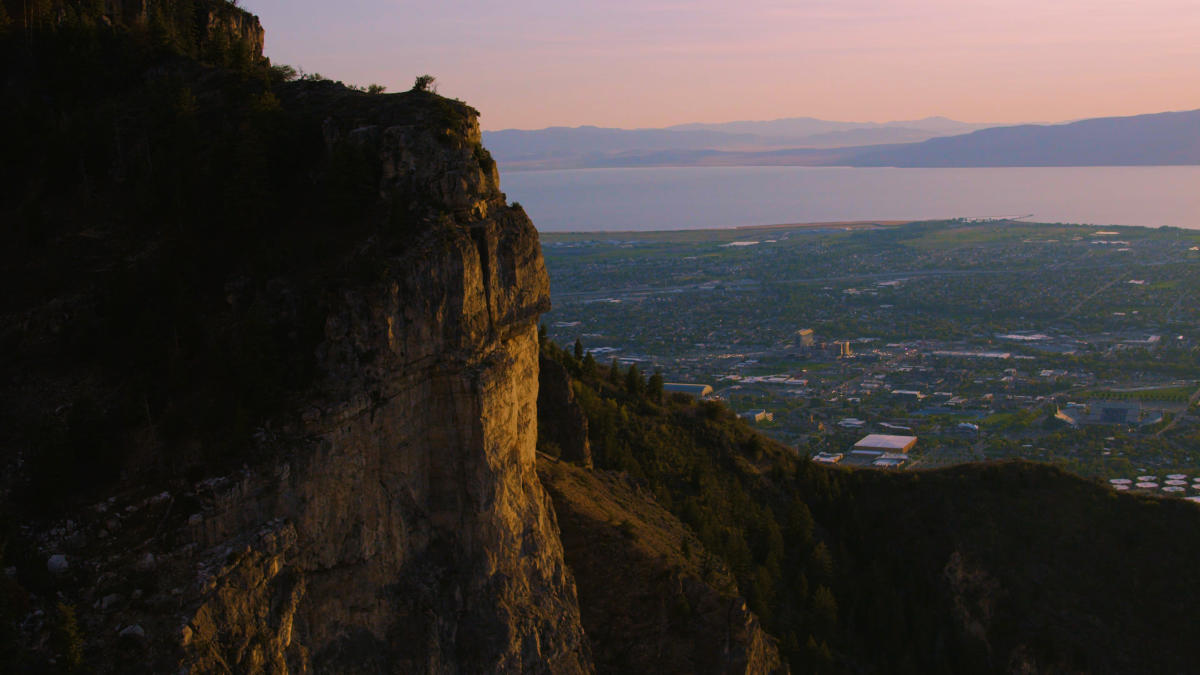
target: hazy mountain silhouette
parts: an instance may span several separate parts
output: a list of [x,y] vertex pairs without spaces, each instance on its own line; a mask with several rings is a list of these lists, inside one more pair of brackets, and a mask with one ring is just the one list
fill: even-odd
[[916,144],[849,152],[845,164],[860,166],[941,167],[1002,166],[1200,165],[1200,110],[1121,117],[1098,118],[1057,125],[1026,125],[986,129],[963,135],[930,139]]
[[962,122],[939,116],[933,116],[918,120],[878,122],[844,122],[824,120],[810,117],[785,118],[766,121],[738,121],[723,123],[694,123],[671,126],[667,129],[692,131],[697,130],[718,131],[728,133],[745,133],[765,136],[800,137],[850,130],[895,128],[915,130],[936,135],[958,134],[997,125],[990,124]]
[[484,132],[484,143],[498,161],[512,168],[561,168],[620,165],[626,160],[641,165],[654,156],[669,162],[683,161],[695,154],[708,155],[712,152],[746,153],[801,148],[827,149],[844,147],[918,142],[950,133],[961,133],[988,126],[935,118],[907,122],[867,123],[830,121],[811,118],[790,118],[757,122],[746,121],[715,124],[688,124],[665,128],[643,129],[624,129],[587,126],[522,130],[512,129]]
[[680,125],[674,128],[633,130],[585,128],[485,132],[484,139],[497,159],[513,169],[658,166],[755,166],[759,165],[935,167],[1185,165],[1200,164],[1200,110],[1119,117],[1097,118],[1061,124],[992,127],[949,136],[950,130],[971,125],[942,118],[882,124],[833,122],[806,117],[770,121]]

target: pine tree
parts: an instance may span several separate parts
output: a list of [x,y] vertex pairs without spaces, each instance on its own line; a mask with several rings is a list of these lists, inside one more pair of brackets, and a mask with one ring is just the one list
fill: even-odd
[[806,547],[811,542],[814,526],[814,520],[810,510],[806,503],[801,498],[795,498],[788,513],[787,524],[787,536],[790,541],[802,547]]
[[609,379],[610,383],[616,386],[620,386],[620,373],[619,364],[616,358],[613,358],[609,370]]
[[660,369],[656,369],[653,374],[649,379],[648,386],[648,394],[649,398],[657,403],[662,403],[664,387],[664,381]]
[[625,378],[625,387],[627,392],[632,395],[639,395],[643,393],[645,384],[641,374],[635,364],[631,364]]
[[583,346],[580,339],[577,338],[574,344],[574,356],[577,361],[581,361],[584,356],[584,351]]
[[833,579],[834,567],[834,563],[832,555],[824,542],[819,542],[810,554],[809,567],[812,576],[817,584],[831,584]]
[[832,636],[836,627],[838,610],[837,604],[832,592],[826,586],[818,586],[812,597],[812,614],[814,626],[820,635],[827,636]]

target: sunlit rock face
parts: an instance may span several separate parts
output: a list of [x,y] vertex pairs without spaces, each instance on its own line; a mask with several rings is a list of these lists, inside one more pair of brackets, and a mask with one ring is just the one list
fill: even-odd
[[[0,644],[25,644],[16,664],[87,658],[87,669],[108,673],[380,673],[591,672],[591,659],[553,510],[537,476],[538,317],[549,309],[549,286],[536,230],[521,208],[508,204],[471,107],[424,90],[375,96],[315,77],[290,81],[261,61],[262,31],[257,18],[222,0],[167,3],[115,0],[84,7],[57,1],[38,4],[38,37],[71,49],[76,32],[105,46],[89,52],[134,84],[102,100],[116,111],[94,168],[52,175],[109,197],[103,233],[78,237],[91,257],[79,284],[30,293],[28,319],[0,332],[36,376],[6,377],[0,396],[61,425],[76,400],[103,398],[90,417],[74,413],[70,450],[85,458],[102,457],[98,448],[120,447],[104,480],[82,476],[79,493],[34,511],[16,546],[5,546],[0,598],[20,598],[17,608],[0,607]],[[172,326],[168,358],[101,359],[96,354],[146,332],[113,313],[142,293],[168,300],[129,315]],[[26,457],[58,457],[5,440],[0,497],[7,498]],[[92,118],[84,104],[46,99],[36,76],[5,85],[30,100]],[[136,415],[105,422],[131,379],[148,384]],[[28,358],[41,343],[47,356],[62,348],[71,320],[72,367]],[[243,384],[263,406],[206,406],[206,401],[236,398]],[[297,376],[273,368],[254,375],[255,362],[284,354]],[[171,377],[182,367],[205,375],[226,365],[244,377]],[[194,188],[171,217],[141,216]],[[115,130],[138,129],[161,118],[164,134],[143,130],[104,145]],[[54,214],[66,233],[87,227],[72,213]],[[154,388],[168,391],[178,417],[168,416]],[[154,154],[168,136],[180,141],[179,152]],[[38,485],[53,487],[56,472],[41,472]],[[20,579],[8,556],[20,548]],[[205,201],[237,206],[207,211]]]
[[336,120],[325,125],[329,143],[355,143],[375,153],[384,167],[381,194],[429,200],[446,215],[434,228],[418,233],[384,280],[348,291],[327,318],[319,355],[324,375],[315,395],[302,407],[302,427],[285,462],[252,470],[214,500],[212,512],[194,526],[196,541],[211,562],[195,582],[200,592],[184,633],[184,664],[196,671],[343,672],[407,672],[590,671],[572,579],[564,564],[554,515],[534,469],[538,383],[537,316],[549,307],[549,289],[535,230],[524,213],[505,204],[493,166],[482,167],[475,156],[480,130],[471,116],[448,144],[418,119],[415,124],[338,129]]

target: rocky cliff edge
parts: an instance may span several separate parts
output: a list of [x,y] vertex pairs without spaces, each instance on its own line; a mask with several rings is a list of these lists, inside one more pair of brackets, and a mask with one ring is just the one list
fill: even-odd
[[[88,506],[26,528],[42,560],[55,559],[43,586],[75,609],[72,623],[86,659],[102,672],[174,671],[255,673],[354,672],[588,672],[591,667],[571,576],[565,565],[552,507],[535,474],[538,343],[535,319],[549,307],[548,283],[535,230],[522,209],[507,204],[470,107],[424,92],[370,97],[329,82],[297,82],[276,92],[286,110],[302,110],[330,156],[351,156],[366,163],[377,184],[368,213],[373,229],[329,221],[357,239],[342,249],[371,250],[374,269],[332,286],[319,305],[324,319],[313,351],[314,377],[253,434],[256,452],[232,472],[120,486]],[[62,630],[50,597],[32,595],[21,637],[55,655],[52,637]],[[231,282],[228,304],[239,305],[238,284]],[[287,280],[274,282],[280,295],[288,296]],[[154,453],[170,454],[172,447],[157,442]]]

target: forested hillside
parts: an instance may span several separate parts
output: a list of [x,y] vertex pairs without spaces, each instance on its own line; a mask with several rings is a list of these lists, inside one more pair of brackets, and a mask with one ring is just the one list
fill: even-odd
[[1200,632],[1200,612],[1188,599],[1200,586],[1200,573],[1191,563],[1200,552],[1200,543],[1184,534],[1200,528],[1200,510],[1188,502],[1122,495],[1049,466],[1026,462],[979,464],[926,472],[855,471],[819,466],[751,430],[721,403],[662,393],[660,375],[647,377],[634,366],[600,365],[580,347],[581,358],[544,341],[542,350],[574,373],[574,393],[586,414],[593,461],[597,469],[623,472],[694,530],[701,543],[730,567],[740,589],[797,672],[967,672],[1020,670],[1181,672],[1187,670]]

